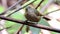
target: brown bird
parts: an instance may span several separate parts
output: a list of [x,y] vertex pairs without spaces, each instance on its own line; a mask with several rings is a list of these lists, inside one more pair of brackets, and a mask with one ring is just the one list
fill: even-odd
[[26,8],[25,16],[28,21],[34,22],[38,22],[40,19],[42,15],[35,9],[34,9],[29,6]]
[[25,16],[28,21],[35,22],[37,22],[41,19],[42,15],[44,19],[49,20],[51,20],[46,16],[45,16],[41,13],[39,12],[35,9],[29,6],[27,7],[26,8]]
[[[37,24],[41,18],[41,16],[45,16],[39,12],[35,9],[29,6],[27,6],[26,9],[25,16],[28,22],[29,21],[33,23],[34,21],[36,25]],[[26,31],[27,33],[30,29],[29,28],[29,26],[27,26]],[[46,16],[42,18],[45,18],[43,19],[49,20]],[[37,22],[37,23],[36,24],[36,22]]]
[[[27,21],[34,22],[38,22],[40,19],[39,12],[38,11],[34,9],[29,6],[27,7],[26,8],[25,16],[27,20]],[[30,29],[29,26],[26,26],[26,32],[29,32]]]

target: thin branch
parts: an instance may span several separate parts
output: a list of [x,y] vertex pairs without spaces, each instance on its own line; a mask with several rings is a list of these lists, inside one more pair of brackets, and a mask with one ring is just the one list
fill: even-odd
[[56,9],[58,10],[55,10],[45,14],[46,15],[50,14],[51,13],[59,11],[60,9]]
[[2,19],[14,22],[21,24],[27,25],[30,26],[37,28],[41,29],[39,28],[43,29],[56,32],[60,33],[60,29],[52,28],[53,27],[44,26],[40,24],[38,24],[27,22],[27,23],[24,21],[19,20],[7,17],[1,16],[0,15],[0,19]]
[[44,0],[41,0],[41,1],[35,9],[36,9],[42,4]]
[[14,26],[15,25],[17,25],[15,24],[13,25],[12,25],[8,27],[1,29],[0,30],[1,31],[5,29],[8,29]]
[[12,13],[7,16],[9,16],[15,13],[24,8],[30,4],[36,1],[37,0],[33,0],[29,1],[17,9],[15,9],[17,10]]
[[11,9],[20,3],[22,0],[20,0],[18,1],[10,7],[0,14],[0,15],[4,15],[5,14]]
[[19,29],[16,34],[20,34],[19,33],[22,29],[24,27],[24,23]]

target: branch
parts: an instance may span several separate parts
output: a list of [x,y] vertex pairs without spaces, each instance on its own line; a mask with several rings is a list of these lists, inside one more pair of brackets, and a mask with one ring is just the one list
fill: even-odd
[[35,9],[36,9],[41,5],[44,0],[41,0],[41,1]]
[[59,11],[60,9],[56,9],[58,10],[55,10],[45,14],[46,15],[50,14],[51,13]]
[[19,20],[7,17],[1,16],[0,15],[0,19],[2,19],[14,22],[21,24],[27,25],[30,26],[37,28],[41,29],[39,28],[43,29],[56,32],[60,33],[60,29],[52,28],[53,27],[44,26],[40,24],[37,24],[29,22],[27,23],[24,21]]
[[29,1],[26,3],[22,5],[22,6],[17,9],[15,9],[17,10],[12,13],[7,16],[9,16],[15,13],[24,8],[30,4],[36,1],[37,0],[32,0],[30,1]]
[[1,29],[0,30],[1,31],[5,29],[8,29],[14,26],[15,25],[17,25],[15,24],[13,25],[12,25],[8,27]]
[[10,7],[0,14],[0,15],[4,15],[5,14],[11,9],[20,3],[22,0],[20,0],[18,1]]
[[19,33],[22,29],[24,27],[24,23],[19,29],[16,34],[20,34]]

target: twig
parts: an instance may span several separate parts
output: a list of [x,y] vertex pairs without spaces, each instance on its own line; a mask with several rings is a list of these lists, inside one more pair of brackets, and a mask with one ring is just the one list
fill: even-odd
[[60,9],[56,9],[58,10],[55,10],[45,14],[46,15],[50,14],[51,13],[59,11]]
[[19,20],[7,17],[1,16],[0,15],[0,19],[2,19],[14,22],[21,24],[27,25],[30,26],[37,28],[41,29],[39,28],[43,29],[56,32],[60,33],[60,29],[52,28],[53,27],[44,26],[40,24],[38,24],[27,22],[27,23],[24,21]]
[[20,0],[18,1],[10,7],[0,14],[0,15],[4,15],[5,14],[11,9],[20,3],[22,0]]
[[41,1],[35,9],[36,9],[41,5],[44,0],[41,0]]
[[23,24],[19,29],[16,34],[20,34],[19,33],[22,29],[24,26]]
[[12,25],[9,27],[8,27],[1,29],[0,30],[1,31],[5,29],[8,29],[14,26],[15,25],[17,25],[15,24],[13,25]]
[[36,1],[37,0],[33,0],[29,1],[17,9],[15,9],[17,10],[12,13],[7,16],[9,16],[15,13],[24,8],[30,4]]

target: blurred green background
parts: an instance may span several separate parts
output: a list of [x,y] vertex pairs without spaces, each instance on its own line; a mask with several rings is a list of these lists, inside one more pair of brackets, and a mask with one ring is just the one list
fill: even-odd
[[[12,26],[11,28],[7,29],[8,32],[11,34],[14,34],[19,29],[19,27],[21,27],[22,24],[19,24],[14,22],[11,22],[11,21],[6,21],[5,26],[6,26],[6,28]],[[24,17],[24,14],[21,13],[19,12],[14,13],[13,15],[9,16],[15,18],[15,19],[26,20],[26,18]],[[30,27],[31,30],[33,34],[39,34],[40,33],[40,29],[37,28],[34,28],[34,27]],[[41,20],[39,21],[39,24],[42,24],[48,26],[50,25],[42,17]],[[24,27],[22,31],[22,34],[26,34],[25,28],[26,29],[26,25]],[[0,6],[0,13],[2,13],[4,9],[4,7]],[[37,0],[36,2],[34,2],[34,5],[38,5],[38,4],[41,0]],[[42,6],[44,6],[49,0],[46,0],[43,2]],[[51,34],[59,34],[59,33],[53,32]],[[37,9],[40,10],[40,7]],[[45,12],[46,12],[46,11]],[[12,25],[13,25],[13,26]]]

